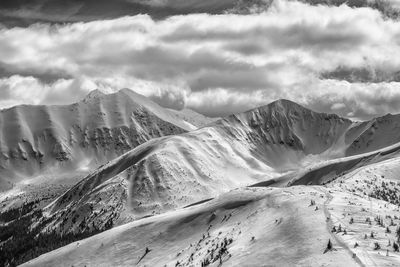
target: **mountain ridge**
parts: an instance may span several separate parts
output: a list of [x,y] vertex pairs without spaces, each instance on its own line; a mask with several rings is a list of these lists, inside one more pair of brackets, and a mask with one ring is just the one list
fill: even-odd
[[[168,118],[156,104],[147,105],[145,110],[140,103],[148,99],[125,90],[113,95],[103,95],[96,91],[87,97],[84,105],[74,104],[73,108],[79,110],[70,120],[77,119],[91,129],[105,129],[126,125],[126,114],[132,114],[129,119],[138,131],[144,131],[146,138],[132,149],[129,145],[119,156],[115,153],[102,163],[99,167],[89,168],[86,173],[78,175],[70,186],[57,189],[59,193],[40,199],[32,216],[36,216],[29,227],[44,237],[87,236],[146,217],[182,209],[183,207],[222,195],[234,189],[249,186],[269,186],[284,187],[295,185],[326,184],[364,167],[399,157],[398,115],[388,115],[364,122],[354,122],[336,115],[315,112],[291,101],[281,100],[241,113],[231,115],[212,122],[198,120],[198,114],[167,112]],[[47,141],[59,136],[66,119],[55,112],[42,112],[52,124],[47,128]],[[10,117],[20,131],[38,126],[26,116],[35,116],[34,112],[17,112],[13,111]],[[95,130],[88,140],[87,147],[95,146],[98,150],[113,144],[100,130]],[[0,198],[4,207],[9,207],[26,193],[11,190],[9,195],[5,194]],[[68,164],[71,146],[67,142],[55,147],[62,164]],[[191,123],[191,119],[203,125],[194,130],[185,130],[165,120]],[[171,129],[171,135],[164,135],[165,131],[159,131],[159,136],[147,130],[158,131],[166,125]],[[20,190],[29,193],[31,180],[22,180],[20,184],[28,184]],[[131,105],[127,105],[131,97],[137,100]],[[33,143],[32,139],[26,138],[25,145]],[[22,140],[22,135],[7,137]],[[117,105],[118,113],[106,113],[109,109],[114,112]],[[100,154],[93,153],[94,160]],[[55,170],[62,172],[56,165]],[[48,122],[38,121],[44,125]],[[50,175],[48,179],[56,179]],[[3,135],[0,142],[5,140]]]
[[[92,168],[106,162],[155,137],[186,132],[196,127],[174,113],[167,110],[145,97],[135,93],[128,89],[111,94],[104,94],[99,91],[93,91],[81,101],[70,105],[57,105],[49,106],[21,105],[0,111],[0,181],[6,179],[13,183],[13,176],[19,180],[25,177],[34,176],[50,168],[63,169],[70,171],[77,168]],[[88,160],[88,167],[78,165]]]
[[[272,180],[287,173],[300,171],[313,162],[320,162],[347,156],[349,147],[368,129],[364,124],[345,119],[333,114],[317,113],[291,101],[279,100],[268,105],[223,118],[194,131],[152,140],[121,156],[98,170],[93,172],[47,208],[53,220],[49,226],[57,228],[60,223],[66,219],[64,212],[66,208],[80,218],[75,223],[67,222],[61,231],[79,231],[80,220],[100,222],[111,215],[106,212],[98,218],[91,215],[93,211],[82,208],[89,203],[95,204],[97,198],[108,203],[97,207],[118,206],[118,211],[112,215],[117,225],[146,216],[171,210],[226,192],[233,188],[249,185],[267,180]],[[124,196],[123,200],[112,200],[103,197],[107,194]],[[72,201],[65,205],[67,199]],[[116,183],[122,185],[115,187]],[[101,187],[101,191],[95,189]]]

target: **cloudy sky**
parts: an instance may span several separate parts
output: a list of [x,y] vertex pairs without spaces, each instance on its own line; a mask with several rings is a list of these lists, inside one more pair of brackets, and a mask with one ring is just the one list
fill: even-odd
[[193,109],[209,116],[221,116],[263,105],[280,98],[289,99],[319,111],[330,112],[353,118],[364,119],[389,113],[400,113],[400,21],[397,17],[397,2],[393,0],[382,9],[370,4],[350,7],[346,5],[318,5],[306,3],[315,1],[260,0],[250,1],[222,0],[119,0],[112,1],[74,0],[64,7],[65,1],[25,0],[2,0],[0,6],[0,109],[19,104],[64,104],[78,101],[90,91],[97,88],[106,92],[113,92],[123,88],[129,88],[150,97],[164,106],[179,109],[184,107]]

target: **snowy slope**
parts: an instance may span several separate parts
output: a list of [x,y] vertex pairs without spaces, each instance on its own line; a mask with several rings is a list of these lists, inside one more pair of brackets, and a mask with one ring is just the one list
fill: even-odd
[[180,119],[187,123],[189,128],[191,128],[191,130],[196,130],[194,129],[200,128],[217,120],[219,119],[217,118],[210,118],[196,112],[190,109],[184,108],[186,109],[179,110],[167,109],[174,114]]
[[[87,171],[120,155],[153,138],[168,135],[182,133],[197,127],[191,124],[197,120],[190,114],[183,115],[178,112],[172,112],[159,106],[145,97],[126,89],[107,96],[99,91],[93,91],[82,101],[71,105],[63,106],[33,106],[23,105],[0,111],[0,186],[4,188],[26,177],[37,176],[44,173],[70,172],[80,170]],[[201,121],[196,125],[201,125]]]
[[[353,139],[352,143],[348,148],[345,155],[352,155],[359,154],[376,150],[384,147],[389,146],[395,143],[400,142],[400,115],[387,114],[385,116],[373,119],[369,121],[361,123],[355,127],[347,133],[346,138]],[[358,138],[351,137],[349,137],[356,134]]]
[[97,170],[69,190],[46,209],[50,229],[61,231],[87,231],[86,225],[96,225],[100,227],[109,220],[119,224],[151,214],[163,212],[181,207],[200,200],[215,196],[234,188],[276,178],[286,173],[298,170],[309,164],[309,157],[325,159],[344,155],[346,147],[345,136],[348,129],[354,126],[352,122],[334,115],[313,112],[290,101],[280,100],[269,105],[240,114],[230,116],[192,132],[154,140],[138,147]]
[[[356,262],[352,259],[347,247],[335,242],[326,225],[326,218],[322,209],[315,211],[314,207],[309,207],[310,199],[315,199],[317,205],[323,205],[327,198],[326,194],[312,188],[298,187],[285,189],[254,188],[250,189],[237,189],[205,203],[144,219],[118,227],[43,255],[21,266],[173,266],[200,266],[202,262],[209,261],[212,266],[221,266],[219,257],[221,248],[227,249],[221,258],[223,266],[337,266],[338,261],[343,266],[357,266]],[[334,243],[335,250],[323,254],[329,239]],[[146,247],[151,251],[145,256]]]
[[310,166],[304,170],[297,172],[294,177],[290,177],[289,185],[295,185],[326,184],[340,177],[364,167],[373,164],[378,164],[381,162],[386,162],[387,160],[398,159],[400,158],[400,142],[395,144],[375,151],[353,156],[330,160]]
[[[400,211],[398,206],[382,200],[374,199],[368,195],[377,190],[388,190],[400,195],[398,157],[361,167],[342,176],[324,187],[318,186],[298,186],[286,188],[247,188],[237,189],[201,203],[194,204],[182,209],[142,219],[110,230],[43,255],[23,265],[24,266],[156,266],[197,266],[209,261],[210,266],[221,266],[219,257],[221,246],[228,250],[221,257],[222,265],[233,266],[396,266],[400,263],[400,254],[394,251],[392,245],[396,240],[396,229],[400,222]],[[325,251],[328,240],[332,241],[333,249]],[[382,225],[377,223],[376,218],[381,218]],[[150,250],[146,255],[146,246]],[[381,247],[376,249],[376,243]]]
[[[133,149],[105,164],[91,173],[43,209],[43,218],[37,222],[42,227],[42,232],[75,233],[89,233],[98,229],[105,229],[112,225],[117,226],[146,217],[176,210],[193,203],[216,197],[233,189],[255,184],[263,186],[271,185],[276,186],[320,184],[326,184],[366,166],[398,158],[400,145],[396,143],[397,135],[395,130],[397,126],[393,123],[381,123],[385,121],[381,118],[368,122],[353,122],[335,115],[314,112],[288,100],[280,100],[265,106],[218,120],[196,130],[171,136],[155,138]],[[170,117],[165,119],[177,118],[181,119],[188,115],[176,116],[176,112],[172,112]],[[98,99],[98,92],[84,100]],[[362,136],[370,136],[371,126],[374,130],[374,134],[369,140]],[[185,123],[190,123],[190,119],[185,119]]]
[[[48,207],[49,212],[48,216],[53,221],[52,225],[58,229],[61,224],[63,231],[79,230],[80,221],[85,220],[89,225],[93,222],[104,222],[104,218],[113,217],[115,223],[119,224],[136,218],[177,208],[207,198],[212,197],[233,188],[252,183],[274,176],[275,171],[267,165],[254,158],[243,140],[235,140],[226,138],[212,128],[205,127],[197,131],[177,136],[152,140],[142,145],[109,163],[90,175],[68,191]],[[73,228],[70,223],[62,224],[66,217],[78,217]],[[92,204],[92,209],[86,208]]]
[[248,136],[250,142],[256,144],[262,154],[269,159],[270,164],[278,168],[289,168],[294,165],[299,165],[300,161],[307,155],[311,154],[316,155],[327,154],[328,158],[344,156],[344,149],[349,141],[345,139],[346,132],[353,126],[353,122],[333,114],[317,113],[303,107],[291,101],[285,100],[278,100],[268,105],[239,114],[232,115],[218,122],[217,126],[221,128],[225,128],[228,133],[233,136],[244,133]]
[[[245,188],[237,189],[201,203],[196,203],[185,208],[139,220],[110,230],[43,255],[22,265],[25,266],[199,266],[206,261],[212,266],[220,266],[219,252],[222,246],[228,251],[222,254],[221,260],[223,265],[231,266],[397,266],[400,262],[400,254],[394,251],[392,245],[396,240],[396,229],[400,223],[400,212],[398,204],[399,198],[393,198],[389,201],[378,200],[371,196],[379,190],[393,192],[380,197],[400,195],[399,168],[399,157],[394,157],[380,162],[362,166],[343,175],[327,185],[328,188],[320,186],[295,186],[287,188]],[[325,251],[328,240],[332,240],[333,250]],[[382,225],[377,223],[376,218],[381,218]],[[381,247],[376,249],[376,243]],[[147,247],[150,251],[146,254]]]

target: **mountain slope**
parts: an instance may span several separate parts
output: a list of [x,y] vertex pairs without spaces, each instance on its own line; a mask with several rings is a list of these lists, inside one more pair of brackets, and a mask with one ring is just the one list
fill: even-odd
[[[285,174],[293,173],[282,180],[285,185],[290,177],[297,177],[299,183],[304,180],[310,181],[314,178],[299,178],[301,174],[305,172],[307,177],[312,176],[314,172],[323,177],[321,171],[303,171],[309,166],[323,164],[328,160],[344,157],[350,150],[355,153],[354,143],[363,143],[362,136],[366,135],[374,122],[356,123],[333,114],[316,113],[290,101],[280,100],[267,105],[244,113],[229,116],[195,131],[165,138],[156,139],[141,146],[116,159],[111,163],[92,173],[47,208],[47,217],[52,218],[48,227],[60,231],[83,231],[81,222],[103,225],[105,221],[111,220],[118,225],[150,214],[165,212],[204,199],[209,198],[238,187],[278,178]],[[360,153],[389,145],[396,141],[396,134],[392,139],[382,135],[388,126],[373,137],[377,144],[373,146],[364,146]],[[345,165],[339,169],[344,171],[357,165],[365,156],[351,160],[341,160],[337,163],[326,162],[326,166]],[[321,168],[331,175],[330,167]],[[72,216],[77,218],[74,223],[67,218]]]
[[353,133],[357,132],[357,137],[353,140],[351,145],[347,148],[346,153],[347,156],[354,155],[364,153],[372,151],[377,150],[384,147],[389,146],[395,143],[400,142],[400,115],[387,114],[387,115],[381,117],[375,118],[369,121],[361,123],[352,129],[354,131],[348,133],[346,137],[351,135]]
[[[60,236],[85,236],[145,217],[178,209],[190,204],[217,196],[233,189],[257,183],[263,185],[274,183],[279,186],[286,186],[291,179],[295,178],[292,184],[322,184],[345,172],[364,165],[378,162],[397,155],[397,145],[365,155],[354,155],[353,158],[343,158],[351,148],[357,154],[354,143],[363,144],[362,137],[368,132],[373,122],[358,123],[334,115],[314,112],[288,100],[279,100],[268,105],[239,114],[232,115],[190,132],[156,138],[142,144],[98,168],[42,209],[42,217],[36,219],[33,228],[45,235],[50,233]],[[381,125],[377,124],[378,129],[372,139],[377,141],[375,146],[363,146],[362,152],[389,144],[396,141],[395,130],[391,139],[381,134],[388,130],[379,131]],[[92,98],[97,99],[98,95],[95,92]],[[381,137],[385,138],[383,143]]]
[[114,94],[106,95],[98,91],[91,92],[83,101],[71,105],[59,106],[33,106],[23,105],[0,111],[0,184],[3,188],[9,185],[27,177],[33,177],[50,171],[57,172],[73,172],[79,170],[88,171],[112,159],[153,138],[168,135],[182,133],[197,127],[186,121],[178,112],[172,112],[159,106],[145,97],[125,88]]
[[[26,263],[22,266],[79,266],[88,265],[111,266],[196,266],[200,265],[215,266],[225,265],[230,266],[262,266],[267,263],[273,266],[397,266],[400,262],[400,256],[390,244],[397,241],[396,230],[400,221],[399,200],[398,157],[380,164],[373,164],[348,173],[326,186],[295,186],[287,188],[241,188],[181,209],[123,225],[48,253]],[[332,245],[332,249],[327,249],[328,239]]]
[[233,188],[248,185],[278,177],[284,173],[291,172],[304,168],[311,161],[320,161],[345,155],[346,148],[352,140],[345,140],[347,131],[355,125],[349,120],[333,115],[314,112],[287,100],[281,100],[268,105],[241,114],[233,115],[210,124],[198,130],[183,134],[154,140],[144,144],[107,164],[87,177],[46,208],[46,218],[51,218],[47,227],[59,231],[85,231],[85,225],[97,225],[101,228],[108,219],[119,224],[151,214],[163,212],[223,193]]
[[[333,261],[348,266],[357,266],[345,247],[334,241],[335,251],[323,253],[329,239],[334,240],[326,226],[326,218],[322,209],[315,211],[314,207],[309,207],[310,199],[315,199],[317,205],[322,205],[328,200],[326,195],[313,188],[298,187],[285,189],[255,188],[234,190],[208,202],[168,213],[147,218],[115,228],[41,256],[21,266],[130,266],[134,265],[145,266],[200,266],[206,262],[213,266],[225,265],[230,266],[262,266],[266,264],[273,266],[332,266]],[[146,255],[146,247],[150,250]]]
[[285,180],[290,180],[288,185],[319,185],[326,184],[335,180],[340,177],[364,167],[374,164],[383,163],[389,160],[400,158],[400,142],[395,144],[375,151],[343,158],[329,160],[312,166],[303,171],[299,171],[292,176],[285,177]]
[[[279,168],[292,165],[298,165],[300,160],[306,156],[312,154],[316,155],[325,154],[329,157],[336,157],[344,155],[345,139],[345,134],[353,125],[352,121],[345,119],[333,114],[317,113],[303,107],[291,101],[285,100],[278,100],[266,106],[255,109],[241,114],[233,115],[221,120],[216,127],[225,128],[230,135],[234,136],[240,132],[245,132],[251,142],[261,149],[264,156],[274,166]],[[293,159],[287,156],[294,151],[299,154],[299,158]]]

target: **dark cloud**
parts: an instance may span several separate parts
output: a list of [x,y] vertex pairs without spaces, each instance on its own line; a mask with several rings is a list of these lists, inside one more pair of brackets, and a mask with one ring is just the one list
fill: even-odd
[[368,37],[365,33],[354,31],[349,24],[348,21],[337,22],[333,21],[330,24],[322,26],[323,25],[307,24],[299,24],[291,25],[282,29],[273,27],[266,29],[267,35],[274,37],[269,39],[269,41],[283,48],[291,48],[302,47],[327,50],[345,51],[346,50],[355,49],[367,41]]
[[273,23],[273,21],[265,25],[254,25],[254,27],[245,27],[242,29],[234,30],[230,27],[224,26],[206,29],[199,28],[192,24],[185,24],[181,25],[171,32],[161,38],[167,42],[213,42],[224,41],[228,43],[228,48],[233,49],[238,52],[242,51],[246,54],[263,51],[262,46],[275,45],[275,47],[283,49],[292,48],[302,48],[330,50],[336,51],[351,50],[355,50],[368,39],[368,33],[356,30],[350,23],[351,18],[338,21],[332,21],[328,24],[317,24],[314,22],[307,24],[308,22],[287,24]]
[[138,78],[156,81],[162,81],[181,76],[185,73],[187,83],[193,91],[199,91],[210,88],[220,87],[225,88],[227,87],[240,89],[247,88],[258,89],[268,87],[272,84],[268,77],[268,68],[257,68],[252,64],[233,60],[220,54],[216,51],[209,51],[205,49],[200,49],[194,52],[185,53],[181,48],[157,46],[152,46],[142,50],[126,51],[124,56],[113,56],[115,55],[106,56],[102,55],[95,62],[102,66],[109,65],[116,67],[126,66],[128,70],[128,74]]
[[[183,15],[197,13],[222,14],[226,13],[243,14],[249,14],[266,11],[272,4],[274,0],[68,0],[2,0],[0,3],[0,22],[8,27],[19,26],[27,26],[38,22],[53,23],[57,23],[100,20],[117,18],[123,16],[129,16],[141,14],[148,14],[155,19],[163,19],[170,16],[177,15]],[[345,3],[352,7],[369,7],[378,10],[387,18],[399,18],[400,12],[395,0],[382,1],[378,0],[303,0],[301,1],[313,5],[326,5],[339,6]]]
[[228,71],[220,70],[218,72],[208,71],[203,72],[194,79],[190,79],[188,83],[192,91],[202,91],[206,89],[213,88],[229,88],[233,91],[239,90],[240,91],[252,91],[260,89],[266,89],[277,86],[269,75],[268,69],[257,68],[251,69],[252,68],[242,71],[226,70]]
[[359,68],[353,68],[344,66],[340,66],[332,71],[322,73],[321,76],[322,79],[330,79],[345,80],[349,82],[356,83],[356,82],[361,83],[368,83],[370,82],[374,83],[387,82],[400,82],[400,71],[382,70],[371,68],[367,66]]
[[249,43],[245,41],[241,42],[239,42],[231,44],[227,44],[224,48],[231,51],[248,56],[253,55],[261,54],[265,54],[267,53],[266,48],[262,43]]
[[24,77],[33,77],[37,79],[43,83],[53,83],[61,79],[69,79],[74,78],[67,73],[63,70],[51,69],[37,69],[28,67],[24,69],[24,66],[14,66],[10,64],[2,63],[0,60],[0,78],[6,78],[11,76],[16,75]]
[[141,14],[148,14],[156,19],[162,19],[174,15],[180,15],[205,12],[213,14],[222,13],[227,9],[232,8],[235,4],[236,0],[176,0],[167,1],[161,0],[149,0],[147,1],[135,0],[36,0],[2,0],[0,3],[0,22],[8,27],[19,26],[27,26],[39,22],[61,23],[68,22],[90,21],[117,18],[123,16],[129,16]]

